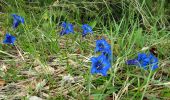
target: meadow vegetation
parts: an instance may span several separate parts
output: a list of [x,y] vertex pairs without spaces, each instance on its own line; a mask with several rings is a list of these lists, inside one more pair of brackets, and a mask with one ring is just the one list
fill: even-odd
[[[28,99],[32,96],[36,96],[43,99],[54,100],[170,100],[170,5],[169,0],[0,0],[0,41],[3,41],[5,34],[10,33],[16,37],[15,45],[11,45],[0,43],[0,99],[11,100],[20,100]],[[99,74],[90,74],[91,66],[90,58],[99,54],[94,52],[96,40],[100,39],[105,38],[111,46],[112,56],[113,61],[106,77]],[[160,63],[158,63],[159,67],[155,70],[145,70],[139,67],[126,65],[125,61],[136,57],[138,53],[149,53],[153,48],[156,53]],[[74,33],[61,36],[59,35],[62,30],[61,23],[64,22],[68,22],[74,24]],[[11,14],[17,14],[21,16],[25,19],[25,23],[19,25],[15,30],[12,26],[13,20]],[[81,27],[83,24],[87,24],[91,26],[93,30],[93,34],[89,34],[82,38],[82,31]]]

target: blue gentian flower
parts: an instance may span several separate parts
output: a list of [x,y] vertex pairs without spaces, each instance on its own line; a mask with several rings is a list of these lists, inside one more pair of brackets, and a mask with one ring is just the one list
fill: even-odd
[[97,52],[101,52],[105,54],[109,54],[110,56],[111,52],[111,47],[109,43],[103,38],[101,40],[97,40],[96,42],[96,46],[95,51]]
[[139,53],[137,58],[129,60],[126,61],[126,64],[130,65],[134,65],[139,66],[145,69],[147,69],[147,66],[150,65],[151,65],[151,70],[156,70],[154,69],[158,68],[158,58],[157,58],[152,54],[146,55],[148,54],[143,53]]
[[13,20],[13,28],[15,28],[21,23],[25,24],[23,23],[25,23],[24,18],[18,15],[14,14],[12,14]]
[[139,64],[138,66],[140,66],[144,68],[145,69],[147,69],[147,65],[149,65],[150,59],[149,59],[147,54],[143,53],[139,53],[137,59],[139,61],[138,65]]
[[5,39],[3,41],[4,44],[10,44],[14,45],[14,43],[16,40],[16,38],[8,33],[5,35]]
[[87,34],[88,33],[93,33],[92,28],[92,27],[87,24],[83,24],[85,25],[82,25],[82,29],[83,31],[82,35],[84,38]]
[[61,32],[60,31],[60,35],[66,35],[64,34],[74,33],[74,29],[73,25],[69,23],[63,22],[61,25],[63,28]]
[[136,59],[130,59],[132,60],[127,60],[126,63],[128,65],[138,65],[139,63],[140,62]]
[[92,64],[91,70],[91,74],[97,73],[101,73],[103,76],[107,76],[107,72],[111,66],[110,62],[108,60],[105,55],[101,54],[103,55],[101,55],[97,57],[93,57],[91,58]]
[[158,58],[156,57],[152,54],[150,54],[149,57],[151,66],[151,70],[154,70],[158,68]]

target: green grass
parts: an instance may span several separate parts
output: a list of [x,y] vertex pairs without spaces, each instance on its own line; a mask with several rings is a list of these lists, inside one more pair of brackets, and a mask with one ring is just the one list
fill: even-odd
[[[27,99],[31,96],[37,96],[44,99],[55,100],[69,100],[67,99],[76,100],[111,100],[109,99],[118,100],[166,100],[170,99],[170,55],[169,51],[170,47],[170,27],[169,20],[170,20],[168,0],[114,0],[111,2],[103,0],[93,0],[91,3],[90,0],[74,0],[70,1],[62,0],[56,1],[58,0],[32,0],[35,2],[27,2],[30,0],[0,0],[0,41],[3,41],[4,33],[8,32],[17,37],[17,40],[15,46],[0,44],[0,79],[5,80],[5,85],[0,88],[0,98],[9,99],[19,98],[22,99]],[[94,54],[95,42],[99,37],[105,37],[107,41],[109,41],[112,47],[114,61],[107,77],[103,77],[99,75],[91,75],[90,72],[91,65],[90,58],[98,54]],[[145,70],[138,67],[125,65],[125,60],[133,58],[140,52],[148,53],[150,47],[156,47],[157,49],[159,61],[159,68],[155,71]],[[66,35],[61,37],[59,34],[62,28],[58,25],[63,21],[66,21],[75,24],[75,34]],[[25,17],[25,25],[20,25],[15,31],[12,27],[12,19],[11,14],[15,13]],[[93,28],[94,34],[86,37],[82,39],[80,26],[84,23],[90,24]],[[62,81],[63,77],[69,75],[74,81],[73,83]],[[1,67],[6,66],[6,71]]]

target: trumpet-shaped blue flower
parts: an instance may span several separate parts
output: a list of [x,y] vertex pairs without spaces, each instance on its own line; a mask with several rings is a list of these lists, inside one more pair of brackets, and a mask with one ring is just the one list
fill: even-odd
[[8,33],[5,35],[5,39],[3,41],[4,44],[10,44],[14,45],[14,43],[16,40],[16,38]]
[[101,73],[103,76],[107,76],[107,72],[111,66],[110,62],[109,61],[106,57],[106,56],[102,54],[103,55],[101,55],[97,57],[93,57],[91,58],[92,64],[91,70],[91,74],[97,73]]
[[154,70],[158,68],[158,58],[156,57],[152,54],[150,54],[149,57],[151,66],[151,70]]
[[147,69],[147,65],[149,65],[150,59],[149,59],[147,54],[143,53],[139,53],[137,59],[139,61],[138,65],[139,64],[138,66],[140,66],[144,68],[145,69]]
[[151,65],[151,70],[154,70],[158,68],[158,58],[157,58],[152,54],[146,55],[148,54],[143,53],[139,53],[137,58],[129,60],[126,61],[126,64],[131,65],[135,65],[145,68],[143,69],[147,69],[147,66],[150,65]]
[[91,33],[93,33],[92,28],[92,27],[87,24],[83,24],[85,25],[82,25],[82,29],[83,31],[82,36],[84,37],[89,33],[93,34]]
[[107,54],[111,55],[111,47],[109,43],[103,38],[104,39],[98,40],[96,42],[96,46],[95,51],[98,52],[102,52],[103,54]]
[[23,23],[25,23],[24,18],[18,15],[14,14],[12,14],[13,20],[13,28],[15,28],[21,23],[25,24]]
[[74,33],[74,29],[73,25],[69,23],[63,22],[61,25],[63,28],[61,32],[60,31],[60,35],[66,35],[64,34]]

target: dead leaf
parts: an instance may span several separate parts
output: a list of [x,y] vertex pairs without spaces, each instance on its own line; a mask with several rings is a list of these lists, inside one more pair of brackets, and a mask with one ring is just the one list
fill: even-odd
[[81,54],[81,51],[78,47],[78,51],[77,49],[76,52],[77,54]]
[[47,66],[38,66],[34,68],[36,69],[35,70],[39,73],[50,74],[54,74],[55,71],[53,67]]
[[0,79],[0,87],[1,87],[5,85],[5,80]]
[[75,83],[74,79],[69,73],[67,76],[63,76],[62,81],[65,82],[71,83]]

